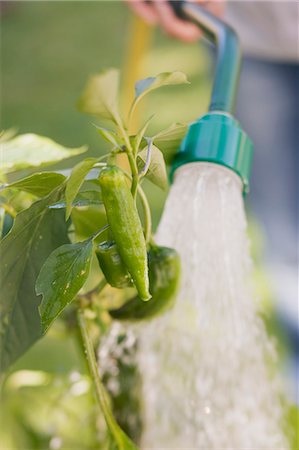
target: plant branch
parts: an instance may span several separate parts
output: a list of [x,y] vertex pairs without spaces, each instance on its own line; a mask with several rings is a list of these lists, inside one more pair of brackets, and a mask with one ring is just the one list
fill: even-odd
[[131,105],[129,112],[127,121],[128,125],[130,125],[137,105],[139,101],[142,97],[141,94],[140,96],[135,98]]
[[136,197],[139,179],[138,169],[136,161],[136,159],[134,156],[133,152],[129,152],[127,153],[131,171],[132,175],[132,182],[131,189],[132,195],[135,201],[136,201]]
[[96,396],[100,407],[104,416],[107,425],[115,440],[118,444],[121,449],[123,446],[122,441],[120,435],[120,429],[114,418],[107,399],[107,394],[105,389],[102,383],[98,370],[96,358],[91,338],[89,334],[88,328],[84,314],[84,310],[80,307],[77,312],[77,318],[81,337],[87,360],[90,373],[94,384]]
[[93,294],[102,292],[102,291],[105,287],[107,284],[107,282],[105,278],[102,278],[101,280],[94,288],[87,292],[82,294],[79,294],[77,297],[80,299],[86,299],[90,300]]
[[1,205],[1,209],[2,207],[7,214],[11,215],[11,217],[15,218],[17,214],[13,207],[6,203],[2,203]]
[[98,231],[93,234],[90,239],[94,240],[95,239],[107,229],[109,228],[109,224],[108,224],[104,226]]
[[139,194],[143,209],[144,215],[145,231],[144,229],[145,239],[146,243],[149,243],[151,238],[152,223],[151,216],[151,212],[147,198],[143,190],[139,184],[138,187],[138,194]]
[[125,142],[128,158],[132,175],[132,181],[131,190],[134,200],[136,200],[137,188],[139,179],[138,170],[136,159],[133,148],[130,141],[129,137],[121,121],[118,124],[119,130],[123,137]]

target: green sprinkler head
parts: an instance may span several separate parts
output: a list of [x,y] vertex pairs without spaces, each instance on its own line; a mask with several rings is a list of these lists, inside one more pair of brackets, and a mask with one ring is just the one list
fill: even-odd
[[232,170],[239,175],[243,184],[243,192],[247,193],[249,189],[249,179],[253,148],[252,143],[237,121],[232,116],[234,109],[240,69],[241,55],[239,42],[236,34],[229,26],[196,4],[185,1],[171,1],[171,5],[180,18],[191,21],[200,27],[211,42],[215,44],[218,50],[216,67],[209,112],[190,125],[189,129],[179,151],[174,159],[171,170],[171,179],[176,170],[181,166],[193,162],[209,162],[222,165]]

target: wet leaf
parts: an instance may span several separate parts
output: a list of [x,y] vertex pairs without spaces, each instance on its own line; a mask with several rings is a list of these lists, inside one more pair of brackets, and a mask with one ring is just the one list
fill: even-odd
[[133,111],[136,105],[145,95],[154,90],[164,86],[171,85],[185,84],[189,84],[189,83],[185,74],[176,70],[175,72],[167,72],[161,73],[155,77],[151,77],[138,81],[135,85],[135,99],[132,106]]
[[181,143],[187,132],[188,127],[186,124],[176,123],[167,128],[156,135],[152,137],[154,144],[159,147],[162,152],[167,163],[170,163],[173,157],[177,152]]
[[[149,180],[158,186],[162,189],[166,189],[168,185],[167,173],[164,158],[162,152],[155,146],[151,144],[151,157],[149,167],[146,176]],[[147,158],[148,151],[148,147],[145,147],[142,151],[138,153],[137,160],[138,167],[141,172],[146,162]]]
[[[102,228],[108,223],[104,207],[105,206],[97,207],[90,206],[82,209],[74,208],[72,211],[71,217],[75,230],[76,236],[81,239],[86,239],[98,231]],[[101,242],[108,238],[108,232],[104,232],[94,241]]]
[[45,198],[33,203],[31,207],[18,214],[11,230],[0,243],[0,256],[2,265],[0,277],[0,287],[1,297],[0,306],[1,310],[0,333],[0,351],[1,371],[3,371],[20,356],[37,340],[41,337],[41,323],[38,311],[39,300],[35,293],[35,283],[41,267],[51,252],[57,247],[68,242],[67,227],[63,212],[50,210],[47,206],[61,197],[61,191],[57,190]]
[[60,161],[82,153],[86,151],[88,147],[72,148],[68,148],[61,145],[48,138],[34,134],[23,134],[1,143],[1,173],[7,173],[34,167],[39,167],[55,163]]
[[98,133],[100,134],[103,139],[110,143],[115,147],[121,147],[122,143],[122,141],[120,137],[114,132],[105,128],[101,127],[95,125],[96,128]]
[[[81,191],[83,192],[79,192],[75,199],[72,203],[72,207],[80,207],[87,206],[102,205],[103,203],[100,193],[97,191]],[[59,201],[55,203],[54,203],[49,206],[49,208],[54,209],[64,209],[68,206],[67,205],[65,201]]]
[[42,300],[39,308],[42,324],[43,332],[46,332],[49,327],[56,318],[73,299],[82,287],[87,279],[89,273],[93,244],[92,238],[75,244],[66,244],[54,250],[43,265],[36,282],[36,295],[42,295]]
[[10,189],[12,188],[24,191],[34,195],[38,197],[43,197],[48,195],[56,188],[62,184],[66,180],[65,176],[59,173],[51,172],[39,172],[41,173],[36,173],[27,177],[5,186],[4,190]]
[[[89,191],[95,191],[101,193],[101,189],[100,184],[98,178],[89,178],[90,174],[96,169],[92,169],[91,171],[86,178],[82,185],[80,189],[80,192]],[[98,177],[99,173],[98,169],[96,173],[97,174],[92,175]]]
[[117,100],[118,99],[119,79],[119,71],[115,69],[109,69],[97,75],[92,76],[89,80],[78,103],[78,107],[81,112],[97,116],[102,119],[111,120],[115,123],[119,123],[120,119]]
[[149,117],[144,124],[133,138],[133,145],[136,150],[137,151],[138,151],[142,141],[144,137],[144,135],[147,129],[149,124],[153,118],[155,116],[153,115]]
[[89,158],[84,160],[79,163],[74,167],[68,180],[66,186],[65,194],[66,204],[66,219],[68,219],[71,213],[72,208],[72,204],[78,193],[83,183],[86,176],[98,160],[95,158]]
[[9,128],[11,129],[2,130],[0,134],[0,141],[1,143],[5,141],[7,141],[11,139],[16,136],[17,132],[18,131],[14,128]]

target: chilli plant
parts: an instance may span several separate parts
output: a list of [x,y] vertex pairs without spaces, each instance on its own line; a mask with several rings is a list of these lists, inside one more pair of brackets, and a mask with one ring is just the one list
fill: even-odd
[[[152,318],[172,306],[178,285],[180,269],[179,259],[175,250],[157,245],[152,234],[151,213],[147,197],[142,187],[142,181],[146,178],[164,190],[167,185],[166,164],[176,150],[186,131],[185,124],[175,124],[153,136],[146,135],[152,116],[137,130],[132,130],[132,123],[137,106],[144,96],[162,86],[189,83],[182,72],[165,73],[136,82],[135,97],[125,120],[119,112],[118,103],[119,73],[113,69],[91,77],[79,101],[79,110],[111,124],[109,129],[95,124],[95,131],[112,146],[108,154],[83,159],[69,171],[39,171],[42,167],[85,152],[87,148],[67,149],[47,138],[31,134],[15,136],[12,131],[2,132],[1,141],[2,152],[1,223],[1,326],[0,360],[2,373],[37,341],[43,336],[59,316],[68,321],[78,330],[82,349],[85,353],[98,402],[107,426],[110,449],[136,449],[135,445],[114,419],[107,393],[100,378],[94,349],[93,330],[98,327],[97,316],[98,306],[103,309],[110,322],[114,320],[139,321]],[[31,175],[19,178],[22,170],[30,170]]]

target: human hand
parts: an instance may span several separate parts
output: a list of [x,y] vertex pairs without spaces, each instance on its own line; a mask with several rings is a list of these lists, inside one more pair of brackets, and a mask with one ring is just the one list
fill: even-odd
[[[153,25],[158,23],[166,33],[185,42],[193,42],[198,40],[202,34],[201,30],[196,25],[180,19],[176,15],[166,0],[151,0],[151,2],[147,2],[140,0],[126,0],[126,2],[133,11],[148,23]],[[206,9],[213,14],[220,17],[224,14],[225,0],[212,0],[208,1],[200,0],[192,0],[196,3],[201,4]]]

